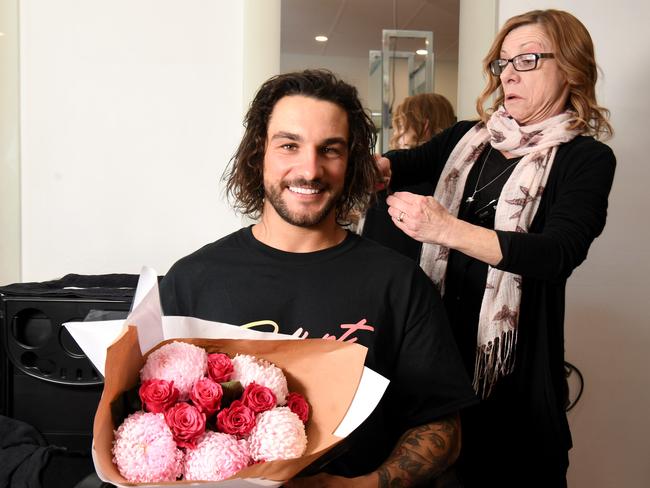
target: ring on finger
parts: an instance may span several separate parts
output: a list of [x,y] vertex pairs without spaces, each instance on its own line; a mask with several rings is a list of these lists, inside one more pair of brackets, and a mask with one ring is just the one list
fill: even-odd
[[401,223],[402,221],[403,223],[403,217],[406,215],[404,211],[400,212],[399,217],[398,215],[397,221]]

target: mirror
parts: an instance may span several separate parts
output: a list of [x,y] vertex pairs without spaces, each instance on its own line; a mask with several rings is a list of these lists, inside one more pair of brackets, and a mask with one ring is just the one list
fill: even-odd
[[[456,110],[457,101],[459,13],[461,0],[309,0],[281,0],[281,71],[286,72],[308,68],[327,68],[358,88],[363,105],[369,109],[378,131],[378,151],[386,148],[390,137],[385,135],[384,121],[390,126],[390,107],[397,106],[407,95],[427,91],[434,91],[445,96]],[[384,73],[381,58],[384,47],[384,32],[387,32],[392,60],[389,64],[389,75],[394,71],[398,76],[388,83],[395,88],[386,99],[387,107],[382,107]],[[431,34],[428,48],[422,36],[422,32]],[[425,56],[416,54],[417,49],[431,49]],[[325,42],[316,41],[315,37],[322,35],[329,39]],[[427,86],[426,75],[431,72],[431,84]],[[381,116],[385,109],[389,116]],[[425,65],[428,59],[432,65]]]
[[[400,30],[383,29],[382,34],[382,50],[379,60],[382,66],[381,103],[380,123],[375,125],[381,129],[378,143],[382,153],[389,149],[389,142],[391,135],[391,123],[393,108],[400,101],[409,96],[422,93],[430,93],[434,91],[433,35],[432,31]],[[401,40],[403,44],[408,44],[405,50],[398,50],[397,45]],[[374,113],[375,100],[369,98],[370,110]]]

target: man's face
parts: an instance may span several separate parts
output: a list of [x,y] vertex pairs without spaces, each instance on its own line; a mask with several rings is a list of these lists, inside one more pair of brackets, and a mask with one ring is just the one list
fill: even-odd
[[328,219],[335,219],[335,208],[343,190],[348,159],[348,147],[349,131],[347,113],[336,104],[299,95],[291,95],[278,100],[273,110],[267,128],[267,140],[263,165],[263,174],[265,194],[264,213],[275,212],[286,222],[301,227],[313,227]]

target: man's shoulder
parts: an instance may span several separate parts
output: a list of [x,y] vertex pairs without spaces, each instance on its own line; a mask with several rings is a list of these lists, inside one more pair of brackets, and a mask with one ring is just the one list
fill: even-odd
[[241,229],[212,242],[207,244],[178,260],[172,267],[171,272],[177,272],[181,270],[189,270],[194,268],[198,268],[226,259],[230,255],[240,249],[246,241],[246,229]]
[[397,274],[401,276],[405,276],[413,274],[424,274],[417,262],[401,253],[366,237],[355,235],[354,237],[357,241],[353,258],[358,261],[364,266],[374,266],[382,270],[387,274]]

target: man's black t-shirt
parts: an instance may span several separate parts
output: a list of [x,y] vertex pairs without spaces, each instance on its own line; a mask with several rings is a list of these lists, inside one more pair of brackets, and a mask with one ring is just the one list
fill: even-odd
[[346,442],[347,452],[328,467],[328,471],[349,476],[364,474],[377,468],[387,457],[401,434],[407,429],[430,422],[475,402],[475,397],[455,346],[439,295],[427,277],[414,262],[380,245],[350,233],[342,243],[329,249],[308,253],[289,253],[266,246],[254,238],[250,227],[236,232],[202,248],[177,262],[161,282],[161,299],[165,314],[187,316],[238,325],[264,320],[276,321],[282,333],[293,334],[299,329],[310,338],[334,337],[342,341],[354,341],[368,348],[366,366],[388,378],[391,383],[378,408]]

